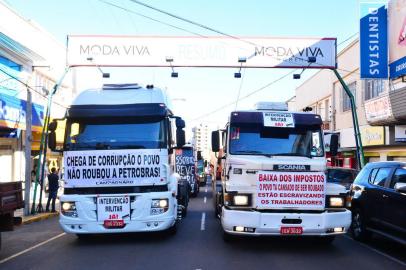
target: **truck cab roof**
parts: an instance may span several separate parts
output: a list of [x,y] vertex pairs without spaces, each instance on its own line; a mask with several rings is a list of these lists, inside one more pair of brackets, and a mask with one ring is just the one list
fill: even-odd
[[81,92],[73,101],[71,106],[67,112],[67,117],[88,117],[111,116],[135,116],[172,115],[172,108],[170,100],[165,90],[157,88],[152,85],[148,85],[143,87],[135,83],[136,84],[106,84],[101,88],[88,89]]
[[72,105],[115,105],[132,104],[155,103],[165,104],[167,108],[171,108],[170,100],[164,90],[157,88],[152,85],[148,85],[143,87],[136,83],[134,84],[104,84],[102,88],[96,88],[84,90],[73,100]]

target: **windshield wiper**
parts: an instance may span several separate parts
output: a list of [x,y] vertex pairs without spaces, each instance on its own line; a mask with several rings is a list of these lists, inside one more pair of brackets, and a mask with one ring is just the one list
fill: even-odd
[[114,146],[114,148],[121,149],[146,149],[146,147],[142,145],[117,145],[119,146]]
[[239,150],[241,151],[236,151],[236,153],[252,154],[265,156],[267,157],[271,157],[274,155],[264,153],[260,151],[252,150],[253,151],[249,151]]
[[262,152],[254,150],[249,150],[251,151],[245,150],[238,150],[240,151],[235,151],[235,153],[239,153],[250,154],[263,154]]
[[310,158],[314,157],[309,154],[308,155],[299,153],[277,153],[275,154],[269,154],[270,157],[277,156],[298,156]]

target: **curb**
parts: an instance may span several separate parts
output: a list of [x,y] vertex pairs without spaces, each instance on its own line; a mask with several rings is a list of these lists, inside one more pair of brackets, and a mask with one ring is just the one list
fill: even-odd
[[23,217],[22,224],[29,224],[31,223],[40,221],[48,219],[52,217],[58,216],[59,214],[59,212],[55,212],[53,213],[41,213],[34,216]]

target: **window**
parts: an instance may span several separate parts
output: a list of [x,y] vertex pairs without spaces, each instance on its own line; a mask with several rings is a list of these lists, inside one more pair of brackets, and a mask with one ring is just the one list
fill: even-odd
[[[342,91],[342,111],[344,112],[350,110],[351,110],[351,104],[349,96],[347,94],[343,88]],[[349,83],[348,87],[351,93],[353,94],[354,98],[356,98],[356,82],[354,82],[350,84]]]
[[376,172],[375,173],[375,177],[370,179],[372,184],[379,186],[385,186],[385,183],[391,171],[391,168],[380,168],[379,170],[375,168],[372,172],[371,177],[373,176],[375,170],[377,170],[379,171]]
[[364,100],[368,100],[376,97],[380,95],[384,90],[384,84],[383,80],[366,80],[365,83],[365,95]]
[[373,184],[373,182],[377,173],[379,169],[380,168],[376,168],[372,170],[368,181],[369,181],[369,183]]
[[398,170],[397,168],[392,179],[390,186],[390,188],[394,188],[395,184],[398,183],[406,183],[406,169],[404,168],[399,168]]
[[265,127],[261,125],[251,124],[238,124],[230,127],[229,143],[230,153],[237,155],[261,155],[270,156],[275,155],[290,156],[320,157],[324,156],[324,151],[322,141],[322,133],[319,126],[297,126],[294,128],[287,128]]
[[132,118],[110,118],[106,117],[98,121],[91,118],[81,118],[68,123],[66,143],[66,148],[70,150],[117,149],[153,149],[166,148],[167,142],[167,135],[165,126],[165,120],[155,119],[157,120],[149,120],[137,121]]

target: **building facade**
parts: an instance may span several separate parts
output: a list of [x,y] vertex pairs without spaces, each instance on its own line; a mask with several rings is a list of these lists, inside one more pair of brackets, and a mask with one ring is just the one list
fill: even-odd
[[[42,127],[47,104],[47,97],[55,84],[60,78],[65,68],[65,56],[66,50],[65,46],[33,22],[24,18],[14,11],[4,3],[0,1],[0,137],[0,182],[17,181],[25,181],[25,139],[27,103],[27,91],[32,94],[32,132],[31,136],[32,146],[31,156],[32,162],[38,156],[39,152]],[[72,77],[68,76],[55,96],[51,109],[51,117],[57,118],[63,116],[67,105],[75,94],[71,85]],[[58,165],[59,155],[50,153],[47,162]]]
[[210,146],[210,139],[209,128],[207,124],[201,124],[193,128],[192,129],[193,136],[192,137],[192,143],[196,151],[201,151],[201,154],[204,160],[210,160],[210,153],[211,155]]
[[[378,80],[360,79],[360,54],[359,41],[355,40],[340,52],[337,57],[338,71],[354,96],[364,152],[367,162],[390,160],[399,160],[406,161],[406,85],[399,79],[394,81],[386,80]],[[299,111],[311,106],[313,112],[321,115],[323,122],[324,131],[340,133],[340,154],[336,165],[346,167],[356,167],[356,148],[351,110],[350,100],[334,73],[330,70],[320,70],[295,90],[295,108]]]

